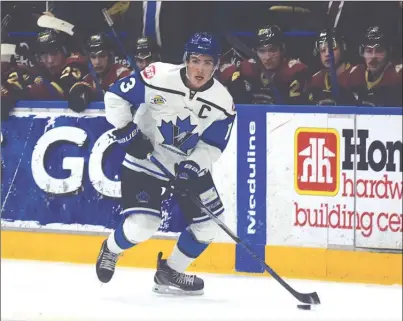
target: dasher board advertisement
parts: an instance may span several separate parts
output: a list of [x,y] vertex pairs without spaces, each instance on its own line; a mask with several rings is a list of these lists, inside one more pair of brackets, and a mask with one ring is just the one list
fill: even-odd
[[[64,111],[60,109],[41,109],[33,108],[29,111],[16,110],[2,126],[1,200],[1,226],[22,229],[49,229],[57,231],[94,232],[109,232],[122,221],[120,201],[120,170],[124,152],[113,141],[110,134],[112,127],[106,120],[103,111],[80,114]],[[187,225],[175,202],[167,201],[162,204],[163,219],[159,231],[178,233]],[[41,102],[34,102],[31,106],[41,106]],[[42,105],[52,106],[51,102]],[[53,106],[58,104],[54,101]]]
[[266,113],[267,123],[267,244],[278,245],[317,247],[345,246],[384,249],[402,249],[403,216],[402,211],[402,115],[367,115],[314,113],[308,114]]

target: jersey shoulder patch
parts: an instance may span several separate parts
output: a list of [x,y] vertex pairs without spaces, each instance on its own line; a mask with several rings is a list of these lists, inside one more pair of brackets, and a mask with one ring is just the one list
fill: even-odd
[[155,76],[156,72],[156,68],[154,64],[152,64],[144,68],[144,69],[141,73],[143,78],[144,78],[148,80],[152,79]]
[[144,69],[140,72],[141,76],[145,83],[152,85],[153,84],[158,81],[161,77],[164,78],[173,70],[177,70],[179,65],[175,65],[167,63],[160,62],[156,62],[151,64]]

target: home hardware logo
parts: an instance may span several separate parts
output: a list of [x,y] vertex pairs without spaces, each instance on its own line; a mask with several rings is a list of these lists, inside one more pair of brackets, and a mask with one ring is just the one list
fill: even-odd
[[298,128],[295,133],[294,146],[294,187],[298,194],[305,195],[315,195],[336,196],[339,190],[340,164],[339,160],[340,158],[340,140],[338,132],[334,129],[322,128]]

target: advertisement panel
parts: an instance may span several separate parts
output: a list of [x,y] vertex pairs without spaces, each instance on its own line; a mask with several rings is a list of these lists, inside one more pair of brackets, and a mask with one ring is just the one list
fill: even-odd
[[367,230],[356,231],[356,246],[361,247],[393,249],[402,249],[403,215],[402,206],[402,169],[403,165],[402,150],[402,116],[364,115],[357,115],[356,126],[356,141],[357,147],[348,146],[345,151],[344,168],[351,168],[352,161],[356,160],[356,189],[355,193],[356,203],[356,212],[365,218],[362,222],[363,226],[368,226]]
[[[2,171],[1,179],[2,191],[1,223],[3,227],[32,228],[43,228],[60,230],[103,232],[115,228],[120,221],[120,165],[125,153],[113,142],[110,134],[111,126],[106,120],[102,111],[85,115],[67,114],[60,110],[39,111],[35,113],[17,112],[2,124]],[[172,202],[164,202],[163,207],[163,220],[160,227],[161,232],[180,232],[186,225],[182,216]]]
[[288,245],[310,247],[361,247],[385,249],[402,249],[402,171],[401,116],[361,115],[303,114],[267,113],[267,210],[267,240],[269,245]]
[[[246,108],[238,109],[237,122],[237,184],[236,188],[237,196],[237,235],[246,243],[263,259],[265,255],[266,237],[266,131],[265,110],[251,112]],[[252,272],[263,272],[260,264],[255,260],[244,250],[242,246],[237,245],[236,252],[236,267],[237,271]]]
[[352,245],[354,235],[353,231],[354,223],[348,221],[345,216],[347,209],[353,209],[354,204],[353,200],[341,198],[340,161],[342,144],[341,135],[343,128],[354,128],[354,119],[348,116],[331,118],[326,114],[289,114],[267,113],[267,138],[268,150],[267,171],[268,175],[267,184],[268,195],[267,200],[268,215],[267,220],[268,228],[267,235],[268,245],[287,245],[313,247],[326,247],[330,244],[339,245]]

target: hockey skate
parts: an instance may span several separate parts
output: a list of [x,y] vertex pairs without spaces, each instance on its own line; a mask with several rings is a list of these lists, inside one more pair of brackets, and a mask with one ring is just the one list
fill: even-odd
[[180,273],[170,268],[167,264],[167,260],[162,259],[162,251],[158,255],[157,267],[157,271],[154,277],[154,283],[153,291],[157,293],[163,294],[186,295],[202,295],[204,292],[204,284],[203,280],[195,275],[188,275],[184,273]]
[[102,245],[100,251],[96,264],[96,270],[97,276],[100,281],[104,283],[108,283],[112,278],[114,274],[115,268],[119,255],[114,253],[110,251],[109,250],[107,246],[107,240],[105,240]]

